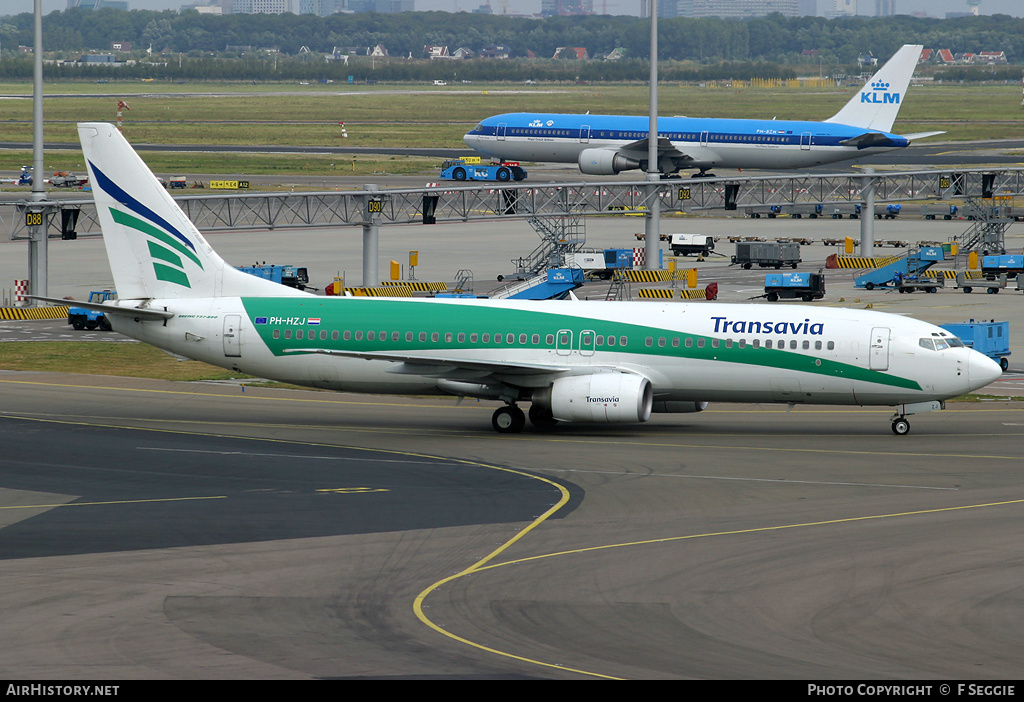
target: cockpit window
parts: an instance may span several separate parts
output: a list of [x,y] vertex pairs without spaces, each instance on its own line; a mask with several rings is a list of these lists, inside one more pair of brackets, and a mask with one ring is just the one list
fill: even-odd
[[927,337],[919,339],[919,347],[932,350],[941,351],[950,348],[963,347],[964,345],[962,341],[955,337],[930,338]]

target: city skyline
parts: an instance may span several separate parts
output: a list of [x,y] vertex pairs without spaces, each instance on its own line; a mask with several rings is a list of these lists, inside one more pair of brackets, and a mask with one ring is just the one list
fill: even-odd
[[[932,16],[941,18],[948,12],[965,12],[969,9],[966,0],[895,0],[898,13],[926,12]],[[470,11],[484,4],[486,0],[415,0],[417,10]],[[1024,5],[1018,0],[982,0],[979,9],[981,15],[1002,14],[1024,18]],[[130,9],[137,10],[178,10],[185,3],[180,0],[128,0]],[[532,15],[540,12],[540,0],[509,0],[505,3],[510,14]],[[611,14],[639,14],[640,0],[607,0],[606,6]],[[1,14],[6,15],[33,11],[33,0],[4,0]],[[67,8],[67,0],[43,0],[43,14]],[[866,8],[864,14],[874,13],[875,0],[859,0]],[[818,0],[819,14],[832,7],[831,0]],[[492,2],[491,6],[496,9],[502,6],[503,2]],[[602,8],[602,0],[595,0],[595,8]]]

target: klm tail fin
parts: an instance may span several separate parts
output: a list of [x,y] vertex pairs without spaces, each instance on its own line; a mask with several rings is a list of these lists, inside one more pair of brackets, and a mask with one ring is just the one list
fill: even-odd
[[864,86],[837,114],[825,121],[890,133],[922,51],[922,45],[905,45],[873,75]]
[[115,285],[120,299],[155,299],[231,296],[267,296],[282,297],[308,294],[240,272],[220,258],[115,127],[106,123],[81,123],[78,129]]

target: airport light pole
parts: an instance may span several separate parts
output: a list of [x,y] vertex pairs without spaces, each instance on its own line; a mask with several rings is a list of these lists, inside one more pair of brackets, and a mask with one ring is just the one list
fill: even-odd
[[645,229],[645,251],[644,270],[655,270],[659,267],[658,252],[660,245],[660,172],[658,166],[658,130],[657,126],[658,114],[658,76],[657,67],[658,45],[657,28],[658,0],[650,0],[650,10],[651,18],[650,31],[649,112],[648,163],[646,179],[650,183],[647,187]]
[[43,125],[42,0],[34,0],[34,75],[33,98],[33,181],[29,201],[23,207],[29,234],[28,257],[29,295],[48,296],[47,270],[48,266],[48,243],[47,220],[54,208],[53,204],[48,202],[45,184],[43,156]]

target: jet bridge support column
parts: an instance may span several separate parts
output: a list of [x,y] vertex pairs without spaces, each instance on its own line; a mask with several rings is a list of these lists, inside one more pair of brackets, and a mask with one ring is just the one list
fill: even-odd
[[649,76],[649,122],[648,145],[648,164],[645,178],[649,183],[646,189],[645,203],[647,210],[645,221],[645,249],[644,270],[655,270],[659,268],[660,230],[660,181],[661,177],[658,154],[658,128],[657,124],[658,108],[658,58],[657,0],[650,0],[651,8]]
[[[364,287],[373,287],[379,285],[378,264],[379,234],[379,226],[377,220],[379,208],[374,207],[374,203],[380,204],[380,200],[371,194],[364,198],[364,219],[362,223],[363,241],[362,281]],[[366,184],[363,189],[369,193],[377,193],[379,189],[378,185],[372,184]]]
[[868,175],[864,180],[864,187],[862,188],[863,200],[861,211],[860,233],[861,239],[860,255],[865,258],[872,258],[874,254],[874,232],[873,228],[875,217],[875,187],[874,168],[866,167],[864,172]]

